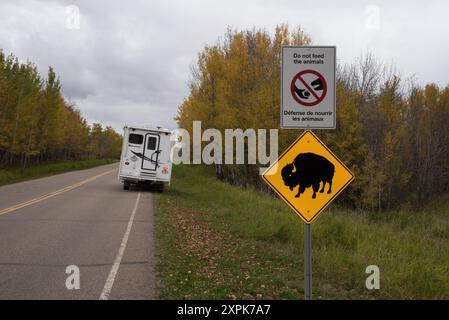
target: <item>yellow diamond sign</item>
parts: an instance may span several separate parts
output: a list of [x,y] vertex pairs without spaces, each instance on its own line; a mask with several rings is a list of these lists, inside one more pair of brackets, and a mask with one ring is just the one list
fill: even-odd
[[324,144],[312,131],[308,130],[298,137],[288,149],[283,152],[276,162],[271,165],[264,173],[262,177],[267,184],[308,224],[312,223],[325,208],[353,181],[354,177],[352,173]]

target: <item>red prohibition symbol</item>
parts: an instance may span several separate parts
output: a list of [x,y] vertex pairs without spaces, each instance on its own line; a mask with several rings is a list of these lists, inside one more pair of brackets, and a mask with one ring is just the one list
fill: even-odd
[[[320,103],[325,98],[327,91],[327,84],[325,78],[318,72],[314,70],[303,70],[294,76],[291,82],[291,94],[294,100],[301,105],[308,107],[314,106]],[[310,83],[309,84],[303,76],[307,74],[310,74],[314,76],[315,80]],[[304,87],[304,89],[300,89],[295,85],[298,80]],[[316,100],[309,101],[312,95]]]

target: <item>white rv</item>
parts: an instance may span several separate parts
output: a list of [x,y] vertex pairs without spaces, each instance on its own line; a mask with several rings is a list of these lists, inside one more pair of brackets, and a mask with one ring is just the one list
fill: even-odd
[[129,190],[131,185],[152,185],[157,191],[162,192],[165,185],[169,185],[171,177],[172,165],[170,159],[170,153],[172,145],[171,136],[171,131],[162,127],[140,126],[125,126],[119,172],[119,178],[123,183],[124,190]]

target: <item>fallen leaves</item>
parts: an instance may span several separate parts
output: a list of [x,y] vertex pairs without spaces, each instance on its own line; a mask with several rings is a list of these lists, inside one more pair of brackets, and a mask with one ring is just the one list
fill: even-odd
[[[248,300],[261,299],[282,299],[286,292],[293,292],[288,286],[278,286],[271,277],[272,273],[289,274],[291,265],[274,263],[265,257],[263,243],[256,245],[247,239],[238,238],[231,233],[220,231],[210,226],[210,222],[206,222],[207,214],[185,207],[181,208],[174,199],[167,201],[168,207],[166,213],[169,217],[176,241],[175,245],[179,254],[175,255],[183,266],[177,275],[179,289],[184,299],[227,299],[231,300],[244,299]],[[293,293],[297,293],[296,289]]]

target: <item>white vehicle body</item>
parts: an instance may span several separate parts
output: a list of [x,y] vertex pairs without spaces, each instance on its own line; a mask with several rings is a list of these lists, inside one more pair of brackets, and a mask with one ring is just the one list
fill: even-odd
[[158,186],[158,190],[162,192],[164,185],[170,185],[172,166],[170,159],[170,154],[172,145],[171,136],[172,134],[170,130],[159,127],[143,126],[124,126],[124,132],[122,150],[119,171],[119,180],[124,183],[124,189],[128,191],[131,184],[145,184]]

